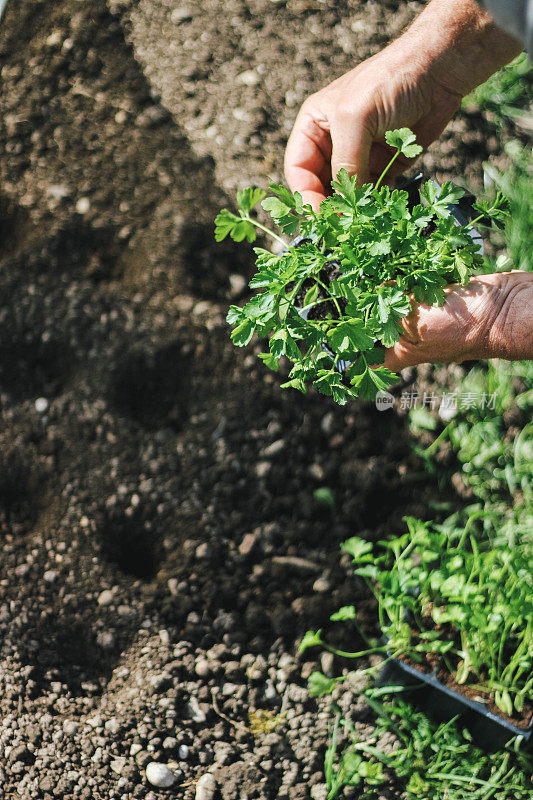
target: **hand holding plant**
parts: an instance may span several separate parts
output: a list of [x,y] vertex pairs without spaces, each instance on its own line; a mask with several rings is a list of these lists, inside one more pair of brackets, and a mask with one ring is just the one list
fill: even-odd
[[[255,247],[257,271],[249,286],[258,294],[242,308],[231,306],[227,319],[234,327],[231,338],[238,347],[248,344],[254,334],[270,338],[268,352],[260,355],[267,366],[277,370],[282,355],[294,364],[284,385],[305,392],[310,384],[342,405],[358,395],[368,399],[397,379],[385,362],[385,350],[398,344],[401,351],[406,318],[412,319],[412,300],[425,306],[443,306],[447,298],[445,287],[452,282],[467,286],[472,272],[483,263],[469,232],[471,227],[458,225],[449,208],[463,196],[463,191],[447,181],[439,190],[431,180],[421,186],[419,203],[410,203],[408,192],[381,185],[389,170],[402,157],[411,159],[422,151],[410,129],[388,131],[385,138],[394,153],[375,184],[360,185],[342,169],[333,183],[334,194],[325,200],[317,212],[281,185],[269,185],[274,197],[265,197],[263,190],[251,188],[238,193],[239,215],[224,209],[216,218],[215,238],[220,241],[229,235],[236,241],[254,242],[258,228],[285,246],[279,254]],[[502,226],[507,203],[500,193],[493,202],[474,205],[479,214],[471,225],[491,223]],[[300,235],[299,242],[291,245],[254,218],[253,209],[260,202],[286,236]],[[466,357],[464,342],[446,352],[447,358]]]
[[533,273],[517,271],[484,275],[472,278],[466,286],[454,285],[445,288],[445,303],[441,306],[431,306],[413,303],[411,313],[401,322],[404,333],[396,344],[386,352],[384,365],[394,371],[422,363],[451,362],[501,357],[510,360],[533,359]]
[[[487,12],[475,0],[432,0],[402,35],[383,50],[360,64],[308,98],[300,110],[287,146],[285,161],[285,174],[291,189],[302,193],[303,200],[317,210],[324,198],[330,194],[330,183],[341,168],[358,175],[360,183],[376,180],[392,154],[385,140],[385,131],[404,126],[412,128],[421,144],[426,147],[440,135],[460,105],[462,98],[522,51],[520,43],[497,27]],[[402,156],[394,165],[389,177],[400,174],[409,162]]]

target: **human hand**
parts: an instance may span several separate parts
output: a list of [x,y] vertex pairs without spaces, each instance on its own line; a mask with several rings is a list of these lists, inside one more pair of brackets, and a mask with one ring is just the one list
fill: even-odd
[[411,313],[401,321],[405,333],[393,347],[386,350],[384,365],[394,371],[423,363],[444,363],[498,357],[510,360],[533,359],[533,273],[514,271],[480,276],[473,279],[465,286],[455,284],[445,288],[446,298],[443,307],[414,304]]
[[[308,98],[302,106],[287,145],[285,160],[285,174],[291,190],[299,192],[315,210],[330,192],[330,183],[341,167],[358,176],[359,183],[376,180],[389,161],[393,152],[384,140],[385,131],[408,126],[416,135],[418,143],[425,147],[438,137],[460,105],[462,97],[521,51],[520,43],[495,27],[490,17],[472,0],[433,0],[404,34],[385,49]],[[409,162],[401,156],[388,174],[388,180],[402,172]]]

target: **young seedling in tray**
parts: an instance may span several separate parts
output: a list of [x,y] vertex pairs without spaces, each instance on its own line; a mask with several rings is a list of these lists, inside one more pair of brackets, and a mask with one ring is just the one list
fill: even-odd
[[[422,670],[436,674],[442,683],[472,699],[481,700],[525,731],[533,717],[533,545],[526,528],[510,524],[505,531],[505,540],[501,531],[478,539],[471,525],[484,516],[483,510],[471,515],[466,525],[457,527],[454,516],[441,525],[407,518],[408,532],[402,536],[374,544],[353,536],[341,548],[352,557],[355,574],[366,581],[377,601],[380,626],[387,640],[383,646],[375,648]],[[300,649],[319,644],[341,655],[351,655],[333,649],[322,640],[321,633],[309,633],[304,638]],[[332,620],[356,620],[356,609],[349,605],[333,615]]]
[[[255,247],[257,272],[249,283],[256,295],[242,307],[231,306],[226,320],[234,327],[231,336],[236,346],[247,346],[254,334],[269,339],[268,351],[259,355],[268,367],[277,370],[282,356],[293,364],[284,386],[306,392],[310,384],[342,405],[354,397],[373,398],[377,390],[387,388],[398,376],[383,366],[385,348],[393,346],[402,333],[400,321],[410,313],[412,300],[429,305],[442,305],[445,300],[444,286],[456,282],[466,284],[483,262],[469,233],[474,225],[493,223],[502,226],[507,204],[501,192],[492,203],[473,204],[480,215],[466,226],[458,225],[450,210],[465,192],[448,181],[439,190],[431,180],[420,186],[420,203],[410,204],[408,192],[382,185],[388,170],[400,154],[412,159],[422,151],[410,129],[403,128],[386,133],[386,140],[395,153],[375,185],[357,186],[356,178],[341,169],[332,185],[333,193],[316,212],[280,184],[270,184],[271,197],[256,187],[237,192],[238,215],[224,208],[215,220],[215,239],[220,242],[228,235],[236,241],[254,242],[259,229],[284,246],[282,252],[274,253]],[[253,210],[259,202],[284,234],[292,238],[298,233],[300,243],[291,245],[256,219]],[[349,366],[342,375],[337,366],[345,361]]]

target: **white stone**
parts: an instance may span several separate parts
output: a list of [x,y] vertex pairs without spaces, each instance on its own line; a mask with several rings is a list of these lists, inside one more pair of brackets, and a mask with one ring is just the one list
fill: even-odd
[[231,295],[235,297],[241,294],[244,290],[247,284],[246,279],[241,275],[237,273],[234,273],[229,275],[230,289]]
[[100,594],[97,599],[98,605],[103,606],[110,606],[113,601],[113,592],[109,589],[104,589]]
[[164,764],[156,762],[150,762],[146,768],[146,778],[151,785],[161,788],[167,788],[173,785],[177,779],[176,775]]
[[285,442],[282,438],[273,442],[264,448],[263,453],[263,457],[270,458],[277,455],[282,452],[285,447]]
[[209,663],[207,659],[201,658],[196,662],[195,669],[196,674],[200,677],[205,677],[210,674],[211,671]]
[[70,736],[75,734],[79,730],[79,725],[76,721],[66,719],[63,723],[63,731],[66,735]]
[[86,214],[90,209],[91,204],[89,197],[80,197],[76,204],[76,209],[77,213],[82,214]]
[[260,78],[258,74],[253,70],[247,70],[238,75],[238,81],[243,84],[249,86],[255,86],[260,82]]
[[212,800],[215,794],[217,788],[217,784],[214,776],[210,773],[206,773],[201,776],[197,783],[196,787],[195,800]]
[[255,472],[258,478],[262,478],[266,477],[272,468],[272,464],[267,461],[259,461],[255,466]]
[[126,764],[126,757],[119,757],[111,761],[110,766],[111,770],[113,770],[116,774],[120,774],[124,768]]
[[192,19],[193,15],[191,11],[188,7],[184,6],[179,8],[174,9],[171,14],[171,20],[174,24],[178,24],[185,21],[185,20]]
[[326,800],[327,796],[327,788],[325,784],[316,784],[311,788],[310,793],[312,800]]
[[190,718],[197,723],[201,723],[205,722],[206,718],[206,714],[201,708],[197,699],[193,694],[189,700],[188,706],[188,710]]
[[58,185],[54,184],[49,186],[46,191],[47,195],[54,199],[59,200],[66,198],[70,195],[70,191],[68,187],[62,185]]
[[48,410],[49,404],[47,399],[43,397],[40,397],[35,400],[35,410],[39,413],[44,413]]

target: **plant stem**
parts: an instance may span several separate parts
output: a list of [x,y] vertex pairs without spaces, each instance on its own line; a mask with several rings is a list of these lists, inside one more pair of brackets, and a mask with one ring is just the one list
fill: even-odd
[[351,658],[359,658],[370,654],[387,652],[386,646],[382,646],[356,652],[351,652],[339,650],[328,644],[322,641],[322,645],[330,652],[340,657]]
[[451,423],[448,423],[438,436],[435,439],[423,452],[425,456],[431,455],[437,448],[438,445],[445,439],[448,434]]
[[374,189],[377,190],[380,186],[383,179],[388,171],[399,155],[401,151],[397,150],[387,165],[378,179],[375,185]]
[[318,285],[319,285],[329,294],[331,299],[334,303],[337,309],[340,318],[342,318],[342,312],[336,298],[332,295],[328,288],[319,278],[315,276],[315,280]]
[[264,232],[274,239],[281,243],[286,249],[288,246],[287,242],[275,233],[265,226],[260,223],[256,220],[247,215],[242,218],[244,219],[252,224],[256,227]]

